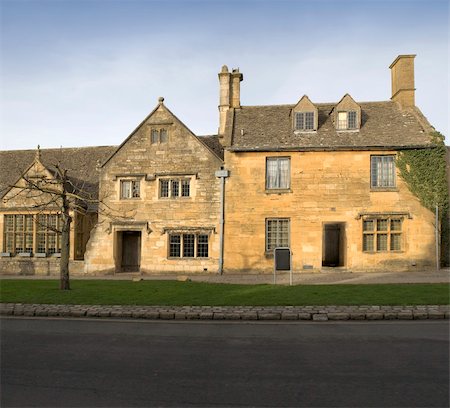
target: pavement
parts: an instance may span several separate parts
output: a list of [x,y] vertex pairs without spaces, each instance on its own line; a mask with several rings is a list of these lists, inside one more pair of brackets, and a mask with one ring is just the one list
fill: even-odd
[[[317,285],[328,284],[377,284],[400,283],[450,283],[450,268],[443,268],[438,271],[434,269],[416,271],[400,272],[355,272],[332,269],[325,269],[320,272],[310,273],[293,273],[293,284]],[[117,273],[113,275],[72,275],[71,279],[131,280],[189,280],[197,282],[240,284],[274,284],[274,278],[273,274],[254,274],[250,273],[234,274],[225,273],[221,275],[212,273],[206,274],[157,274],[135,273]],[[0,275],[0,279],[58,279],[57,275],[44,276],[38,275]],[[283,272],[277,272],[276,281],[277,284],[289,284],[289,273]]]

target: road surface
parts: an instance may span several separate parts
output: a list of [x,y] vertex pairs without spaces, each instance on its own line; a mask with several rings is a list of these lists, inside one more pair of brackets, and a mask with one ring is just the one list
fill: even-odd
[[239,407],[248,406],[271,407],[449,407],[449,321],[393,322],[287,322],[248,323],[216,322],[176,322],[6,318],[1,320],[1,406],[78,407]]

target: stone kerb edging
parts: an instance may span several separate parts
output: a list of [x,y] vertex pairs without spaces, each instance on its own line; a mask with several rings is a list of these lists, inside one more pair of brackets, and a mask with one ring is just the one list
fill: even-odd
[[323,321],[334,320],[406,320],[441,319],[450,319],[450,305],[392,306],[264,306],[134,306],[68,305],[0,303],[0,315],[25,316],[56,317],[123,318],[158,320],[264,320],[268,321],[281,320]]

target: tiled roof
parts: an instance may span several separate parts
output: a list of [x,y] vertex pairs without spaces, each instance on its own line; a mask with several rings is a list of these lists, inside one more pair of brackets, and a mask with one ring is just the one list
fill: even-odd
[[362,122],[361,127],[358,131],[336,131],[333,121],[332,109],[337,104],[316,104],[318,111],[318,128],[316,132],[299,133],[293,131],[291,112],[295,105],[259,106],[244,106],[239,109],[229,111],[227,127],[224,139],[231,150],[241,151],[261,150],[326,150],[375,148],[424,146],[430,144],[429,132],[433,129],[425,118],[417,108],[401,110],[396,103],[389,101],[384,102],[365,102],[359,103],[362,110],[361,118]]
[[[49,170],[53,170],[55,164],[60,163],[61,167],[68,170],[68,175],[73,181],[84,183],[87,190],[94,193],[98,193],[98,173],[96,170],[97,163],[103,163],[115,150],[117,146],[100,146],[98,147],[62,148],[56,149],[41,149],[41,161]],[[7,191],[22,175],[33,162],[36,155],[36,150],[12,150],[10,151],[0,151],[0,197],[2,197]]]
[[197,138],[205,144],[211,150],[219,157],[223,160],[224,158],[224,154],[223,147],[220,142],[219,140],[219,136],[217,135],[210,135],[206,136],[197,136]]

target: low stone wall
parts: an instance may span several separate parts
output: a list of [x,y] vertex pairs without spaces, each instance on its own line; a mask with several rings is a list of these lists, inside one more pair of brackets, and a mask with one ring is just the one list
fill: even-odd
[[43,317],[52,316],[75,317],[110,318],[126,318],[160,320],[264,320],[315,321],[319,322],[331,320],[335,321],[356,320],[409,320],[450,319],[450,307],[446,305],[392,306],[270,306],[266,307],[258,306],[147,306],[69,305],[27,304],[1,303],[0,308],[0,315],[25,316],[39,316]]
[[[22,275],[59,276],[59,270],[60,258],[22,258],[15,257],[13,258],[0,258],[0,274],[5,275]],[[84,261],[75,261],[71,260],[69,263],[69,272],[74,275],[84,274]]]

